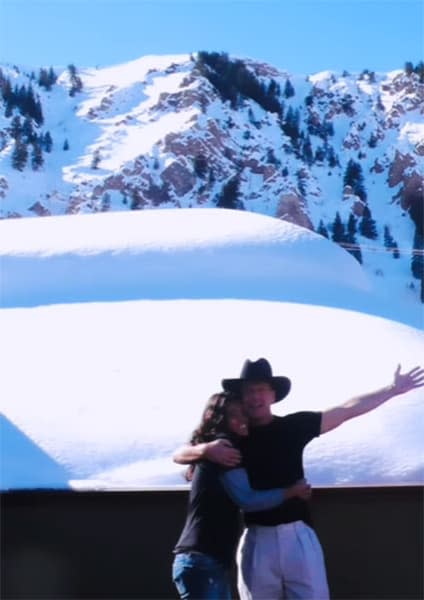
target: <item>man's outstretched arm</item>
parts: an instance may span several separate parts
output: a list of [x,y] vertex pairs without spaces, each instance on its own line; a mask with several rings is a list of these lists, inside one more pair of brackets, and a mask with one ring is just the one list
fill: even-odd
[[324,433],[334,429],[346,421],[371,411],[395,396],[403,394],[417,388],[424,386],[424,369],[420,367],[416,367],[404,374],[400,373],[401,366],[399,364],[394,375],[394,379],[391,384],[377,391],[356,397],[343,404],[322,412],[321,428],[320,433]]

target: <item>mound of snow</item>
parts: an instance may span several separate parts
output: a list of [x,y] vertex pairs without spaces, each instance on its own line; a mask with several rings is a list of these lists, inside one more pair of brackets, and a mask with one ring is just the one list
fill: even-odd
[[[398,362],[408,369],[418,364],[424,354],[422,331],[380,317],[385,311],[359,264],[338,246],[309,231],[263,215],[218,209],[164,210],[0,221],[1,308],[0,313],[2,384],[0,432],[0,488],[134,489],[149,486],[182,486],[181,469],[171,462],[172,450],[188,438],[209,395],[220,389],[221,378],[237,375],[245,359],[266,356],[277,373],[289,375],[294,385],[289,397],[274,407],[277,414],[307,409],[320,410],[389,383]],[[306,453],[307,475],[315,485],[363,484],[409,484],[423,481],[424,452],[421,428],[424,406],[420,389],[348,423],[310,444]]]
[[163,209],[165,210],[8,220],[0,221],[0,257],[2,268],[2,305],[6,307],[90,301],[108,301],[120,299],[213,298],[240,298],[293,301],[327,305],[336,302],[342,296],[349,306],[356,301],[366,305],[370,301],[371,285],[360,265],[347,253],[326,239],[306,229],[267,216],[246,212],[217,209]]
[[[2,381],[2,447],[1,484],[3,488],[41,487],[91,489],[134,489],[149,486],[171,486],[184,484],[180,467],[171,462],[172,451],[187,439],[198,422],[207,397],[220,388],[222,378],[237,376],[245,359],[265,356],[272,362],[274,373],[290,376],[293,390],[285,400],[274,407],[276,415],[302,410],[320,410],[388,384],[399,361],[405,369],[417,365],[424,354],[423,333],[404,325],[351,311],[278,302],[235,300],[169,300],[160,302],[143,300],[130,302],[94,303],[4,310],[0,312]],[[422,390],[416,390],[348,423],[312,442],[305,451],[306,473],[314,485],[359,485],[424,483],[424,445],[422,433],[424,407]]]

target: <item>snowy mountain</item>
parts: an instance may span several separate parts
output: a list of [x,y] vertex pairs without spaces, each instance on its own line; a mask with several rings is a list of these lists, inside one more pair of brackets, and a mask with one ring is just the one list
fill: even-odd
[[[184,486],[181,468],[172,462],[172,451],[187,439],[198,422],[208,396],[221,388],[221,379],[238,375],[245,358],[268,357],[276,374],[286,374],[293,381],[290,395],[275,407],[276,414],[324,409],[390,383],[398,362],[404,372],[423,361],[424,337],[419,324],[419,306],[405,306],[399,298],[386,298],[357,261],[337,245],[306,228],[248,211],[200,208],[49,217],[45,219],[5,219],[0,222],[0,252],[3,306],[0,310],[0,362],[2,366],[0,410],[0,488],[135,489]],[[359,485],[416,485],[424,482],[422,421],[424,410],[422,389],[417,389],[311,442],[305,455],[307,475],[314,486]]]
[[217,53],[200,53],[188,56],[146,56],[128,63],[100,69],[75,67],[40,69],[2,65],[0,79],[4,109],[0,118],[0,216],[4,218],[163,208],[210,207],[234,208],[275,217],[327,235],[352,253],[385,292],[418,304],[422,298],[423,261],[424,93],[421,70],[412,67],[381,74],[366,70],[358,74],[325,72],[304,76],[281,72],[270,65]]

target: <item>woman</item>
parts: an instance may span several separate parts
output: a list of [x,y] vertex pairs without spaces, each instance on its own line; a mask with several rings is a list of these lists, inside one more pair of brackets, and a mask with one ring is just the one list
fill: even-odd
[[246,472],[242,467],[227,470],[207,459],[207,443],[216,440],[226,439],[236,447],[239,438],[248,435],[248,423],[239,398],[226,392],[211,395],[204,410],[199,427],[193,432],[189,446],[184,446],[175,452],[174,461],[183,464],[197,462],[188,466],[187,477],[191,482],[186,520],[182,532],[174,549],[173,580],[182,599],[203,600],[231,600],[231,569],[234,564],[234,556],[242,528],[240,508],[246,511],[255,511],[270,508],[293,496],[310,497],[310,487],[304,480],[289,488],[258,491],[250,487]]

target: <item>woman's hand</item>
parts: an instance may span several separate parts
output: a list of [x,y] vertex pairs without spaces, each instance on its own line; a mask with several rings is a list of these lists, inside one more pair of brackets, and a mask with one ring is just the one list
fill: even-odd
[[305,479],[301,479],[293,485],[285,489],[285,499],[293,498],[294,497],[298,497],[304,500],[310,500],[312,493],[312,489],[309,483]]
[[240,464],[241,460],[241,453],[237,449],[233,447],[229,440],[219,439],[205,444],[204,453],[204,458],[211,461],[227,467],[234,467]]

